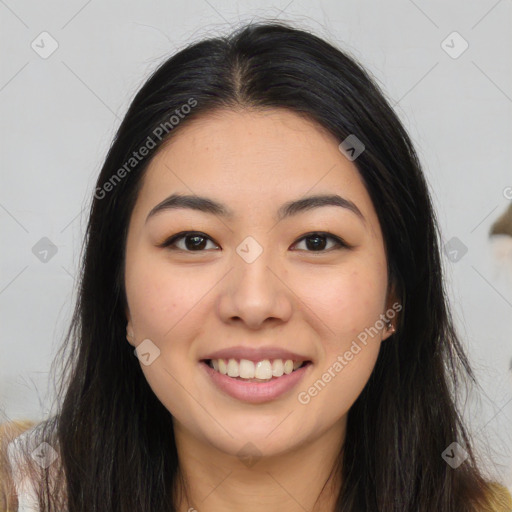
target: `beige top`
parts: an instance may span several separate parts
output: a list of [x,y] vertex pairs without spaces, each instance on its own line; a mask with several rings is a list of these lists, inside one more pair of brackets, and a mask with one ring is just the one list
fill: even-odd
[[7,447],[7,453],[10,465],[13,482],[16,490],[18,503],[18,512],[39,512],[40,510],[34,485],[24,470],[24,464],[22,463],[20,441],[30,435],[30,430],[25,432],[13,440]]

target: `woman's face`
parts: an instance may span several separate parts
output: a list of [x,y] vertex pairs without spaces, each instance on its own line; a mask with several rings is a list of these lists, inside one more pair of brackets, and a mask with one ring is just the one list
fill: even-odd
[[[347,413],[369,378],[377,358],[381,341],[388,336],[382,316],[393,304],[387,296],[387,267],[382,235],[373,205],[354,165],[337,147],[340,142],[318,125],[284,109],[221,111],[186,124],[150,162],[130,221],[126,252],[125,280],[128,306],[128,339],[137,350],[144,375],[157,397],[173,416],[175,428],[210,447],[235,456],[245,445],[260,455],[277,455],[330,434],[343,434]],[[201,198],[217,203],[220,207],[191,208],[193,201],[157,208],[171,195]],[[222,363],[215,361],[220,370],[211,369],[204,360],[225,358],[231,376],[241,372],[244,379],[221,374]],[[320,200],[306,208],[308,197],[336,195],[342,198],[339,205]],[[287,359],[297,363],[309,361],[304,367],[289,374]],[[195,232],[163,246],[174,234]],[[251,370],[261,379],[251,382]],[[287,203],[299,201],[298,205],[286,208]]]

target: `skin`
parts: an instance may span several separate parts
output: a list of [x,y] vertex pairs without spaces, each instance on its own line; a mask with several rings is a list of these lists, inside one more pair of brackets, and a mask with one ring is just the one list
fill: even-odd
[[[346,352],[364,329],[373,326],[394,301],[387,287],[386,257],[380,225],[370,198],[356,168],[338,149],[339,141],[319,125],[285,109],[218,111],[185,124],[150,162],[131,217],[126,248],[127,340],[135,347],[148,338],[161,352],[151,364],[140,366],[153,391],[173,417],[179,461],[188,496],[182,494],[179,510],[266,512],[270,510],[291,511],[332,510],[340,482],[335,476],[321,492],[344,441],[348,411],[363,389],[375,365],[381,342],[391,334],[385,327],[372,337],[329,383],[306,404],[298,402],[298,393],[306,391]],[[277,399],[254,405],[229,397],[213,385],[198,361],[212,351],[241,344],[257,347],[277,346],[303,354],[313,362],[300,385]],[[166,210],[146,219],[151,209],[172,193],[204,195],[225,204],[236,213],[232,220],[188,209]],[[274,217],[279,206],[288,201],[323,193],[336,193],[354,202],[364,216],[364,222],[350,210],[334,206],[321,206],[277,222]],[[157,246],[172,235],[184,230],[199,231],[207,236],[202,249],[194,250],[193,240],[176,240],[174,249]],[[264,248],[261,256],[248,264],[235,250],[247,236],[251,236]],[[328,237],[323,247],[308,246],[303,236],[313,231],[329,232],[345,240],[352,248],[339,247]],[[249,442],[259,457],[250,467],[236,454]]]

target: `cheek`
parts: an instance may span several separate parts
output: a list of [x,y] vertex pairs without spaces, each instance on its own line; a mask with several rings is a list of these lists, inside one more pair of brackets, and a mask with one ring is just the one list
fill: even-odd
[[185,271],[174,269],[163,259],[143,257],[134,260],[127,266],[125,275],[127,298],[134,329],[138,337],[142,336],[149,337],[153,336],[157,339],[162,339],[177,322],[194,307],[204,293],[204,284],[192,275],[193,270]]
[[[306,391],[309,396],[311,407],[315,409],[324,424],[336,421],[347,413],[360,395],[368,381],[373,371],[378,355],[378,345],[368,346],[360,345],[360,351],[354,354],[350,350],[345,352],[341,351],[328,358],[320,376],[310,383],[310,387]],[[351,360],[347,359],[347,352],[351,354]]]
[[317,427],[334,422],[346,414],[361,393],[372,373],[380,351],[382,330],[375,327],[382,327],[378,323],[385,302],[386,284],[386,275],[370,274],[367,267],[363,270],[352,270],[331,275],[325,286],[316,288],[316,295],[309,295],[311,307],[317,317],[321,319],[321,356],[317,370],[308,383],[302,389],[301,399],[307,402],[318,418],[323,418]]
[[136,264],[126,270],[126,291],[129,308],[135,333],[137,337],[159,338],[165,326],[169,329],[172,324],[173,316],[177,313],[176,306],[183,303],[182,297],[177,296],[176,292],[178,288],[169,282],[169,277],[164,275],[155,268],[150,271],[148,267]]
[[322,278],[317,277],[314,287],[311,282],[305,289],[305,293],[309,305],[331,334],[329,338],[336,338],[342,341],[349,337],[355,337],[366,328],[375,324],[384,309],[386,290],[386,273],[372,271],[369,266],[360,265],[327,274]]
[[348,411],[365,386],[373,370],[379,354],[383,324],[380,315],[384,312],[387,287],[387,273],[383,262],[362,258],[342,272],[333,275],[322,293],[318,293],[318,312],[329,326],[332,332],[323,342],[324,355],[321,380],[328,383],[323,398],[319,400],[318,407],[322,403],[327,410],[338,411]]
[[190,406],[183,394],[183,386],[188,377],[186,367],[183,363],[188,356],[189,340],[194,338],[197,326],[202,324],[194,318],[197,304],[204,292],[189,273],[170,271],[168,263],[142,256],[127,263],[125,278],[127,298],[135,336],[138,344],[147,338],[157,346],[160,352],[150,365],[141,364],[141,369],[153,392],[164,406],[174,415],[183,415]]
[[204,282],[197,278],[197,271],[174,268],[163,258],[156,258],[142,252],[141,256],[134,256],[131,262],[127,264],[125,278],[128,303],[135,326],[140,325],[151,326],[158,332],[163,323],[168,329],[198,302],[204,293]]
[[[166,369],[176,376],[181,375],[180,380],[186,375],[184,362],[191,357],[191,347],[195,339],[199,338],[204,328],[204,318],[210,305],[205,295],[210,288],[214,287],[216,280],[206,273],[199,272],[198,268],[173,268],[165,258],[151,258],[150,254],[141,254],[141,257],[134,258],[127,263],[125,276],[127,296],[133,330],[138,344],[147,338],[159,348],[160,354],[155,363],[143,368],[149,382],[151,374],[161,367]],[[169,380],[169,375],[163,374],[164,380]]]

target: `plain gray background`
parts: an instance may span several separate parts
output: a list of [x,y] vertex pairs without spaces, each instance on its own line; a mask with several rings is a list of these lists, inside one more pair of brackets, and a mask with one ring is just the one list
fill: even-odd
[[178,49],[205,36],[225,33],[246,21],[277,18],[311,30],[352,54],[368,68],[383,88],[415,142],[431,188],[447,250],[443,252],[449,295],[459,330],[485,392],[471,396],[464,411],[489,472],[512,489],[512,371],[512,281],[510,240],[489,241],[489,228],[512,200],[512,89],[510,49],[512,45],[511,0],[464,2],[392,0],[387,2],[286,0],[275,2],[258,1],[190,0],[186,2],[151,2],[82,0],[45,2],[0,0],[0,46],[2,52],[0,76],[1,146],[0,224],[1,228],[0,277],[0,410],[4,419],[30,418],[38,421],[47,414],[53,391],[48,371],[70,320],[81,244],[95,181],[112,138],[135,92],[156,66]]

